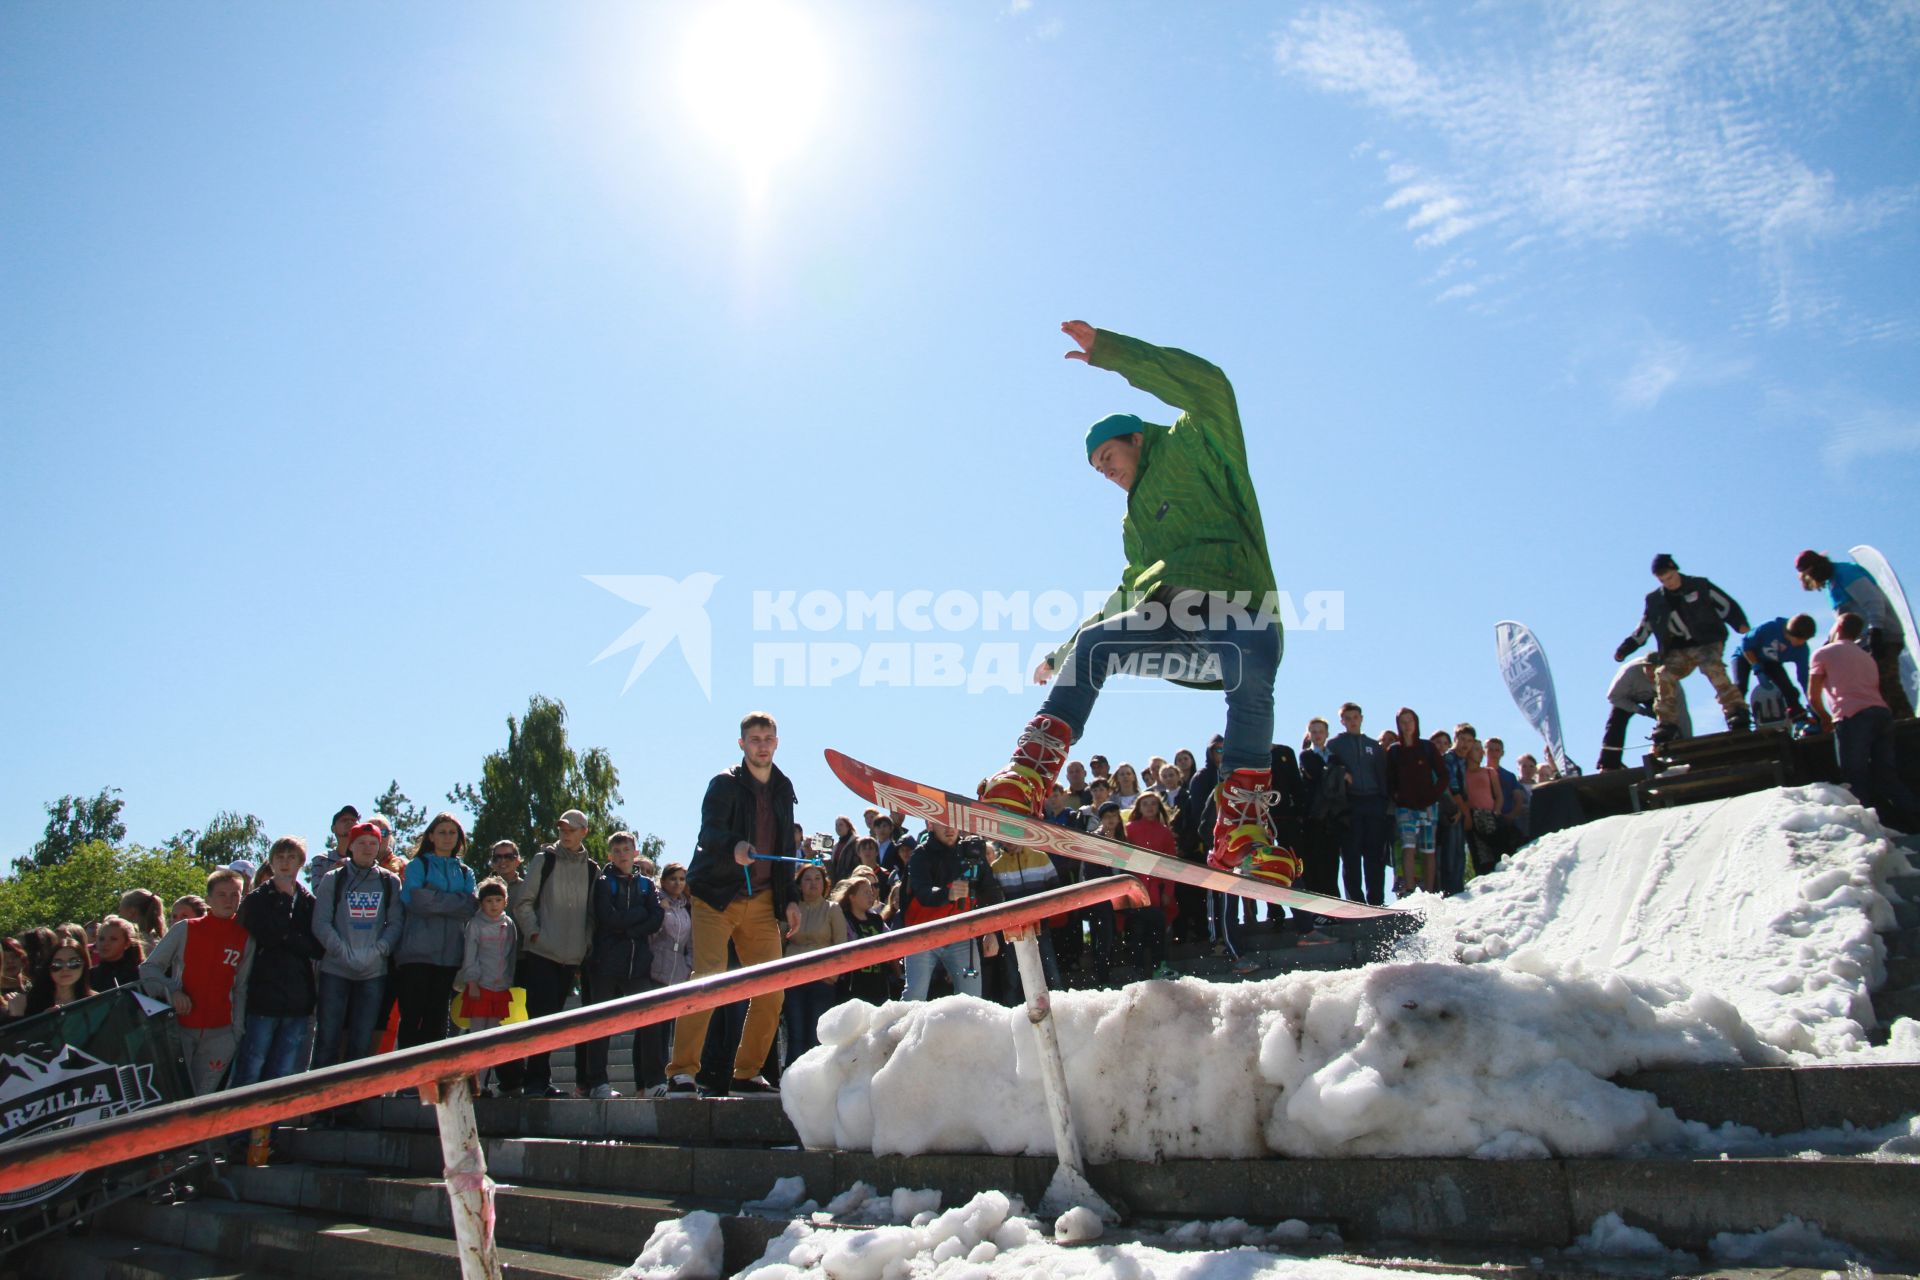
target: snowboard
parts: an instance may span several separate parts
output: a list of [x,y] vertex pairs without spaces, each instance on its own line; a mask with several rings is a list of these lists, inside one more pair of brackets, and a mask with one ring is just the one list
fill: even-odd
[[1401,914],[1396,908],[1378,907],[1313,893],[1171,857],[1116,840],[1016,814],[874,768],[830,748],[824,754],[833,773],[854,792],[879,808],[956,828],[960,833],[1055,854],[1120,870],[1283,905],[1327,917],[1356,920]]

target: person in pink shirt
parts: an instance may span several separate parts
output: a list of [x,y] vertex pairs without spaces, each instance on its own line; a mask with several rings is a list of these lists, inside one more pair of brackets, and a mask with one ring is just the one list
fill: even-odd
[[1501,855],[1499,836],[1499,813],[1503,805],[1503,788],[1495,769],[1484,765],[1484,749],[1477,738],[1464,738],[1461,744],[1465,746],[1466,767],[1463,771],[1464,790],[1470,825],[1467,836],[1475,874],[1486,874],[1494,869]]
[[[1878,809],[1884,821],[1906,828],[1920,815],[1920,801],[1900,779],[1892,732],[1893,714],[1881,692],[1880,670],[1873,656],[1857,642],[1865,630],[1865,619],[1858,613],[1844,613],[1836,621],[1828,643],[1812,654],[1809,703],[1824,729],[1834,732],[1839,766],[1845,783],[1861,803]],[[1830,713],[1826,704],[1830,697],[1834,707]]]

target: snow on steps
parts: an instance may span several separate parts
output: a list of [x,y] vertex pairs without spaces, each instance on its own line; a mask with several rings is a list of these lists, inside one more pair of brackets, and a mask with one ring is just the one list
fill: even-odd
[[[1436,1271],[1457,1270],[1458,1249],[1564,1249],[1609,1211],[1676,1247],[1698,1249],[1717,1233],[1766,1230],[1792,1213],[1885,1260],[1920,1259],[1920,1223],[1909,1210],[1920,1190],[1920,1163],[1835,1158],[1700,1160],[1307,1160],[1116,1162],[1091,1171],[1100,1191],[1126,1204],[1138,1222],[1240,1217],[1260,1224],[1295,1218],[1337,1228],[1347,1248],[1427,1258]],[[1036,1203],[1053,1169],[1045,1158],[964,1155],[879,1158],[866,1153],[492,1137],[486,1140],[489,1165],[500,1184],[498,1231],[513,1276],[604,1277],[636,1255],[654,1223],[699,1207],[722,1213],[731,1268],[756,1258],[785,1220],[743,1217],[739,1203],[763,1196],[776,1177],[797,1177],[821,1201],[855,1183],[936,1188],[950,1207],[995,1187]],[[102,1239],[79,1243],[124,1256],[129,1237],[281,1276],[369,1276],[408,1280],[451,1280],[455,1274],[436,1136],[428,1130],[348,1130],[279,1132],[273,1165],[232,1171],[243,1205],[214,1198],[168,1206],[130,1205],[101,1225]],[[27,1270],[85,1280],[87,1270]]]

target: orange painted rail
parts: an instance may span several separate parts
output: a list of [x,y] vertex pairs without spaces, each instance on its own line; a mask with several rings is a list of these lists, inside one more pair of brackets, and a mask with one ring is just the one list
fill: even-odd
[[107,1121],[0,1146],[0,1192],[16,1190],[67,1175],[154,1154],[395,1091],[473,1075],[487,1067],[597,1039],[986,934],[1038,923],[1047,917],[1110,901],[1145,907],[1150,901],[1146,888],[1133,876],[1117,875],[1051,890],[866,939],[704,977],[674,986],[434,1043],[127,1114]]

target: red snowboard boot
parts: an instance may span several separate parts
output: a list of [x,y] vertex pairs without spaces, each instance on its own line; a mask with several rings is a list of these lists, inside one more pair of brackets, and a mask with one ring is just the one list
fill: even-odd
[[1062,721],[1047,714],[1037,715],[1023,730],[1010,763],[989,779],[980,797],[981,802],[1034,818],[1042,817],[1045,801],[1064,765],[1072,738],[1071,729]]
[[1213,848],[1207,860],[1211,867],[1290,886],[1301,872],[1301,863],[1292,850],[1274,844],[1262,819],[1261,807],[1270,797],[1271,770],[1264,769],[1239,769],[1223,780],[1216,793],[1216,818],[1213,835]]

